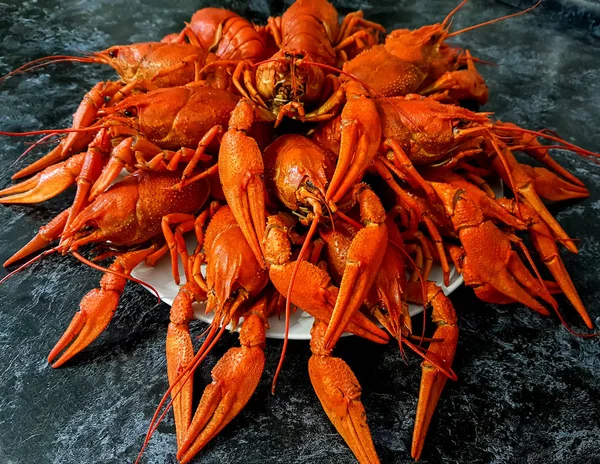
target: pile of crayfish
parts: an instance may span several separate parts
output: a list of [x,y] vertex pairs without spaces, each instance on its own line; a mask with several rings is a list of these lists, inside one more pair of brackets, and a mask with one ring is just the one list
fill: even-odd
[[[188,462],[242,410],[257,387],[264,368],[264,350],[270,315],[289,318],[293,307],[314,317],[308,368],[311,381],[326,414],[361,463],[379,463],[361,400],[360,383],[343,359],[331,355],[343,333],[348,332],[382,345],[394,340],[424,359],[411,455],[420,458],[429,424],[447,379],[456,379],[452,364],[458,341],[457,315],[441,286],[429,280],[433,265],[440,266],[447,287],[453,267],[481,300],[500,304],[519,303],[545,316],[560,315],[554,294],[563,293],[590,330],[592,322],[560,258],[559,244],[575,254],[578,248],[543,203],[588,197],[586,186],[551,157],[549,150],[558,148],[591,158],[600,156],[572,144],[548,130],[535,131],[493,119],[492,113],[473,111],[488,102],[488,88],[470,51],[452,46],[447,40],[465,31],[522,13],[451,32],[451,18],[467,1],[463,1],[438,24],[389,32],[357,11],[340,18],[335,8],[325,0],[300,0],[261,27],[230,11],[211,7],[197,11],[181,31],[154,42],[117,46],[81,57],[51,56],[30,62],[1,79],[61,61],[108,64],[120,75],[118,80],[98,83],[82,98],[71,128],[4,135],[45,135],[37,145],[59,135],[64,136],[48,154],[16,173],[12,179],[30,178],[0,191],[0,204],[39,204],[75,185],[74,203],[36,233],[33,239],[3,264],[7,267],[44,249],[13,273],[51,253],[68,254],[104,272],[99,287],[86,294],[66,331],[47,358],[57,368],[86,348],[108,327],[126,283],[135,267],[168,257],[179,292],[171,308],[166,345],[169,388],[151,424],[146,444],[169,406],[174,412],[179,461]],[[229,326],[240,330],[240,347],[231,348],[212,370],[212,379],[196,407],[193,401],[193,375]],[[214,317],[201,346],[196,352],[189,332],[194,302],[203,302]],[[428,333],[414,333],[408,303],[424,305],[433,325]],[[554,280],[544,280],[522,237],[524,232]],[[499,199],[490,186],[500,178],[508,195]],[[535,159],[536,167],[520,162],[517,152]],[[185,235],[193,234],[197,242],[193,250],[187,248]],[[273,386],[284,361],[286,338]],[[108,268],[98,264],[112,258]]]

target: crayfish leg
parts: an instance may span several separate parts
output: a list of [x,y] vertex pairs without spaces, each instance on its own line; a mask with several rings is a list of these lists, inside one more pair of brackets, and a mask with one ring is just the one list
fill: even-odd
[[108,150],[108,135],[105,129],[101,129],[96,135],[94,139],[89,145],[79,174],[76,179],[77,188],[76,193],[65,228],[68,229],[70,225],[81,211],[89,204],[89,199],[88,195],[92,186],[100,175],[104,166],[104,155],[106,150]]
[[445,72],[438,80],[425,88],[417,92],[422,95],[428,95],[441,93],[447,91],[450,99],[454,101],[474,100],[480,105],[484,105],[487,103],[489,94],[487,84],[476,68],[472,57],[469,50],[465,50],[465,60],[468,68]]

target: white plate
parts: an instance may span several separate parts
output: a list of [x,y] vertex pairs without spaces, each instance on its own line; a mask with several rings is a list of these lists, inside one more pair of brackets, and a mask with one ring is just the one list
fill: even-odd
[[[156,289],[164,303],[171,305],[179,290],[172,277],[170,255],[167,254],[159,260],[155,267],[148,266],[144,263],[137,266],[130,275],[147,283]],[[290,318],[289,339],[310,340],[310,330],[314,319],[305,312],[298,310]],[[443,277],[441,267],[434,264],[429,278],[441,286],[445,294],[449,294],[463,283],[463,278],[452,266],[451,271],[450,285],[447,287],[443,286]],[[266,336],[272,338],[283,339],[285,334],[285,318],[273,316],[269,320],[269,329]],[[196,318],[208,323],[213,320],[213,313],[205,314],[204,309],[205,305],[200,303],[194,303],[195,314]],[[409,309],[411,315],[422,313],[422,306],[410,304]],[[195,244],[195,239],[192,234],[185,239],[191,251]],[[184,284],[185,280],[181,261],[179,260],[180,275]]]
[[[137,266],[132,272],[132,276],[149,284],[155,288],[164,302],[171,305],[179,290],[179,286],[174,283],[171,272],[170,254],[166,254],[163,258],[159,260],[155,267],[148,266],[144,263]],[[289,339],[306,340],[310,339],[310,331],[313,321],[313,317],[298,309],[290,318]],[[442,288],[447,296],[463,283],[463,278],[451,264],[449,287],[443,286],[443,276],[441,267],[434,263],[429,278]],[[269,320],[269,329],[267,333],[267,338],[283,339],[285,334],[285,318],[273,316]],[[205,304],[194,303],[196,318],[209,323],[213,320],[213,313],[205,314],[204,309]],[[423,311],[422,306],[410,304],[409,309],[411,316],[419,314]],[[189,234],[186,240],[190,253],[196,244],[193,234]],[[490,185],[498,197],[502,195],[502,184]],[[180,260],[179,265],[183,283],[185,279],[182,265]]]

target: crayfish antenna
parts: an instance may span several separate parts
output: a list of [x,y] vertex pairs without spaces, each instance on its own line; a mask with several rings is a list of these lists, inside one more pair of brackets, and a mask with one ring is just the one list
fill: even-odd
[[51,64],[65,62],[73,62],[94,63],[98,61],[90,57],[81,57],[65,55],[53,55],[35,59],[26,63],[10,72],[0,78],[0,83],[12,76],[19,74],[21,74],[41,68]]
[[291,297],[294,284],[301,261],[305,259],[309,248],[311,238],[314,236],[321,217],[321,211],[318,203],[313,202],[314,210],[314,217],[293,269],[287,291],[286,297],[285,318],[286,316],[285,335],[280,358],[272,383],[271,393],[274,394],[277,379],[282,368],[288,343],[290,318],[291,312]]
[[[447,35],[447,39],[448,38],[482,27],[496,23],[508,19],[517,17],[525,14],[533,10],[539,6],[542,2],[542,0],[538,0],[538,2],[532,6],[526,9],[519,12],[508,15],[498,18],[493,19],[485,22],[468,27],[458,31],[453,32]],[[461,4],[459,7],[463,5]]]
[[55,141],[50,141],[48,140],[55,136],[55,134],[48,134],[41,138],[37,141],[32,143],[31,144],[18,158],[11,163],[9,167],[11,168],[13,167],[22,159],[34,149],[39,145],[52,143]]
[[45,251],[36,256],[17,268],[13,271],[9,273],[0,280],[0,285],[2,284],[16,274],[27,268],[36,262],[40,260],[46,256],[55,252],[58,251],[58,246],[53,248]]
[[[522,128],[515,125],[502,124],[501,130],[503,130],[533,135],[545,139],[555,141],[562,145],[562,149],[570,151],[584,157],[591,158],[600,158],[600,154],[583,148],[566,141],[547,130],[537,131]],[[599,161],[595,161],[593,162],[599,163]],[[542,148],[546,148],[543,145]],[[552,148],[558,148],[557,146]]]
[[17,132],[4,131],[0,131],[0,135],[6,136],[17,137],[23,137],[35,135],[53,134],[64,134],[76,132],[87,132],[100,129],[105,126],[91,126],[89,127],[80,128],[74,129],[75,128],[61,129],[50,129],[33,131]]
[[[95,122],[98,114],[98,109],[104,107],[105,97],[113,95],[121,84],[99,82],[85,95],[73,117],[73,126],[69,129],[64,129],[26,132],[22,133],[6,132],[0,132],[0,135],[17,136],[49,134],[40,141],[45,140],[49,135],[62,134],[68,134],[50,153],[14,174],[11,178],[18,179],[30,175],[66,158],[74,153],[85,151],[89,141],[88,132],[96,131],[104,127],[103,120]],[[25,155],[30,150],[26,151],[21,157]]]
[[[60,141],[62,142],[49,153],[38,160],[27,166],[16,173],[12,177],[13,180],[19,179],[35,173],[59,161],[63,158],[64,152],[63,148],[69,138],[68,137]],[[23,136],[42,135],[46,134],[49,135],[92,132],[95,131],[105,126],[92,126],[75,129],[55,129],[24,132],[14,132],[0,131],[0,135],[9,136]],[[27,153],[29,148],[22,156]]]
[[462,2],[451,11],[448,14],[441,24],[442,28],[442,29],[446,29],[450,24],[452,17],[466,4],[468,0],[463,0]]

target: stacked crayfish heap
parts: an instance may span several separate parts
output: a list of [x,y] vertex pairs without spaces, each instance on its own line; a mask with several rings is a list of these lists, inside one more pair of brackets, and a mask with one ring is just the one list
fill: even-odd
[[[469,51],[450,46],[445,40],[464,31],[449,32],[451,12],[442,23],[413,30],[397,29],[385,36],[383,27],[354,12],[339,22],[336,9],[324,0],[300,0],[265,26],[256,26],[231,11],[209,8],[198,11],[180,33],[167,36],[160,42],[118,46],[84,57],[48,57],[23,66],[13,73],[64,60],[106,64],[118,71],[120,81],[99,83],[87,93],[74,116],[72,130],[45,132],[66,134],[50,153],[15,174],[14,179],[36,175],[0,192],[2,203],[38,203],[76,185],[74,204],[41,229],[34,239],[5,263],[5,267],[57,241],[50,252],[68,253],[91,265],[78,251],[86,244],[96,251],[95,260],[114,257],[99,286],[86,295],[67,330],[48,356],[57,368],[91,343],[108,326],[130,273],[141,261],[150,264],[170,253],[174,280],[179,284],[178,260],[182,261],[186,277],[173,304],[167,338],[168,369],[180,461],[188,462],[241,411],[257,386],[263,370],[267,317],[295,306],[314,316],[309,367],[312,384],[329,418],[361,463],[378,462],[360,397],[360,384],[344,361],[330,355],[342,333],[349,332],[381,344],[395,338],[424,359],[411,456],[419,459],[430,420],[447,378],[456,378],[451,368],[458,337],[457,319],[451,302],[428,277],[433,263],[439,263],[447,286],[452,262],[481,300],[498,303],[520,303],[546,316],[558,308],[552,293],[564,293],[590,329],[593,325],[561,261],[557,243],[576,253],[576,246],[541,202],[587,197],[583,184],[554,161],[540,140],[588,157],[594,154],[563,141],[550,131],[536,132],[491,119],[489,113],[473,112],[460,105],[485,105],[489,93]],[[207,386],[194,414],[192,400],[192,374],[230,323],[241,322],[240,347],[230,349],[212,371],[213,383]],[[189,332],[193,301],[203,302],[216,315],[205,342],[195,355]],[[408,302],[432,307],[433,334],[428,338],[412,333]],[[555,281],[543,280],[517,232],[526,232]],[[512,198],[496,198],[487,181],[500,177]],[[515,151],[526,153],[545,167],[531,167],[516,160]],[[194,230],[198,243],[192,254],[187,250],[183,235]],[[133,174],[118,182],[123,168]]]

